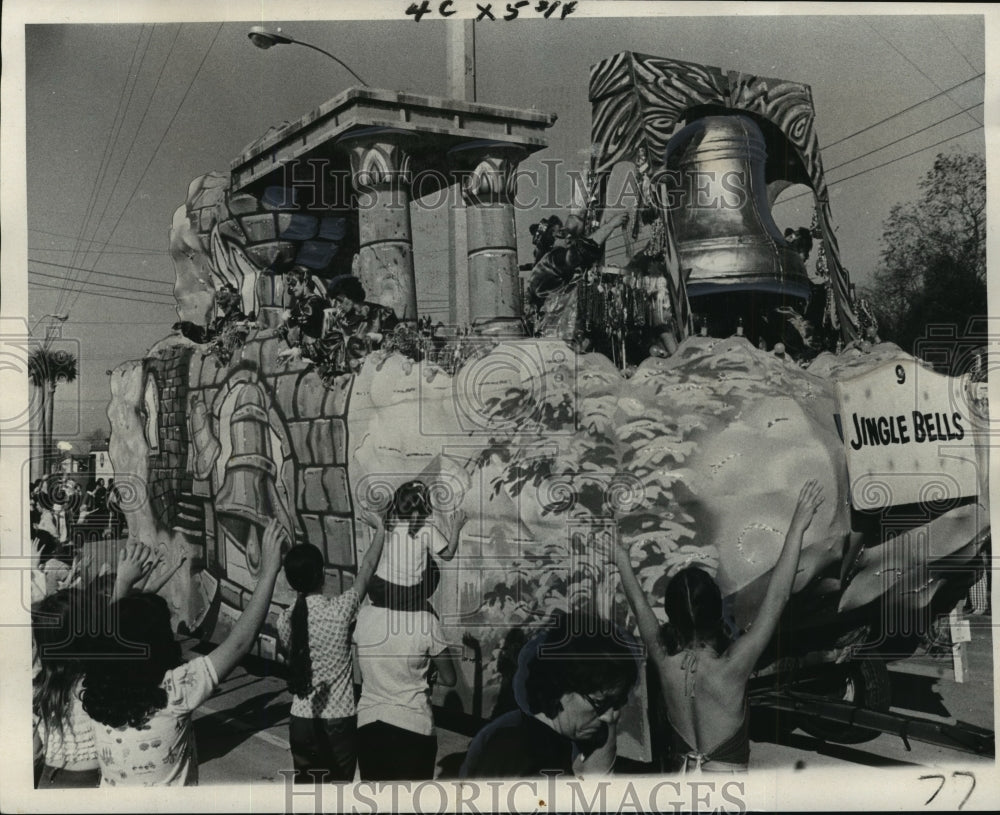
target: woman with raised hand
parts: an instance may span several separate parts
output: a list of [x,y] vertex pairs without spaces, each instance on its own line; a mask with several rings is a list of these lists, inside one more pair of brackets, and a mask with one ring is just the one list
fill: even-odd
[[351,633],[374,571],[380,559],[386,535],[383,517],[370,515],[363,519],[374,529],[373,538],[365,553],[352,586],[337,596],[324,595],[325,561],[321,551],[309,542],[292,546],[285,558],[284,571],[289,584],[297,593],[296,602],[279,616],[277,627],[280,648],[286,657],[288,668],[288,687],[293,697],[289,725],[289,741],[297,782],[348,782],[353,780],[357,763],[356,728],[357,717],[353,683]]
[[682,771],[739,772],[747,770],[749,759],[747,685],[751,672],[774,634],[782,612],[790,596],[798,566],[803,537],[823,499],[817,480],[810,480],[802,487],[781,553],[771,573],[766,592],[754,621],[740,638],[732,642],[724,629],[722,595],[717,583],[706,571],[696,567],[683,568],[668,582],[663,600],[668,622],[661,627],[635,575],[628,549],[622,545],[615,548],[614,561],[620,572],[624,591],[634,612],[648,656],[658,672],[669,721],[674,732],[675,752],[683,756]]

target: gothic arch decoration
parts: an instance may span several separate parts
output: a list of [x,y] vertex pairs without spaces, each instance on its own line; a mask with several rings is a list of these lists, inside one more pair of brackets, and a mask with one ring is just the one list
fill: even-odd
[[850,301],[850,279],[840,260],[838,243],[834,234],[828,192],[814,124],[815,114],[809,85],[660,57],[624,52],[591,66],[590,93],[592,108],[593,171],[597,177],[598,202],[603,203],[606,175],[619,160],[636,160],[642,148],[658,168],[671,134],[692,112],[726,109],[750,114],[773,125],[790,145],[807,177],[802,181],[811,187],[832,285],[841,335],[848,340],[858,337],[858,322]]

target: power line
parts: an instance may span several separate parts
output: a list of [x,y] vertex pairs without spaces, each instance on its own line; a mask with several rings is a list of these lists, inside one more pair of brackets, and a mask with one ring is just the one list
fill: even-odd
[[952,140],[982,129],[982,124],[957,134],[952,135],[930,145],[916,150],[854,174],[831,182],[829,186],[851,179],[880,168],[933,148]]
[[[129,320],[125,321],[119,321],[119,325],[141,326],[152,325],[163,325],[163,321],[138,321]],[[106,320],[92,321],[69,319],[66,324],[79,325],[107,325],[108,321]]]
[[[852,179],[894,163],[917,154],[933,148],[952,140],[976,131],[982,129],[981,124],[965,131],[945,138],[939,141],[866,169],[854,174],[828,183],[827,186],[831,187],[844,181]],[[779,203],[787,203],[801,197],[812,194],[811,190],[780,201]]]
[[[88,280],[84,285],[91,286],[97,286],[122,291],[168,297],[168,295],[162,292],[153,291],[141,289],[136,289],[131,287],[108,284]],[[63,276],[55,275],[51,275],[43,272],[29,271],[29,276],[43,277],[58,280],[64,280]]]
[[971,70],[975,71],[976,69],[965,55],[963,51],[959,49],[948,33],[946,27],[942,25],[939,25],[938,29],[945,37],[953,48],[966,63]]
[[[166,302],[152,301],[148,299],[143,299],[133,298],[101,292],[91,292],[81,288],[77,293],[77,297],[84,295],[123,300],[141,303],[148,305],[169,306],[172,304]],[[50,284],[39,281],[33,281],[29,280],[29,286],[51,289],[58,291],[64,290],[64,287]]]
[[[102,253],[106,255],[155,256],[163,257],[167,252],[162,251],[157,252],[150,250],[113,250],[105,249]],[[66,253],[67,252],[77,252],[80,250],[73,248],[56,248],[41,246],[29,246],[29,251],[52,252]],[[74,268],[82,268],[80,267],[71,267]]]
[[847,160],[827,169],[828,172],[835,170],[887,148],[949,120],[961,115],[967,111],[983,105],[982,101],[961,111],[951,114],[928,125],[898,138],[881,146],[868,151],[854,158]]
[[[158,250],[146,247],[140,247],[124,244],[112,243],[108,241],[104,241],[105,245],[113,246],[117,248],[126,249],[132,249],[153,254],[163,254],[165,250]],[[79,240],[74,236],[68,235],[61,233],[46,230],[35,227],[29,227],[29,233],[36,232],[53,236],[67,238],[73,240]],[[100,243],[101,241],[94,239],[87,239],[79,238],[80,241],[86,243]],[[45,250],[49,252],[55,250]]]
[[[182,25],[179,25],[176,31],[165,58],[161,66],[153,87],[149,95],[146,107],[134,132],[125,157],[122,161],[120,168],[100,214],[97,219],[97,223],[94,229],[95,235],[105,217],[122,177],[128,161],[132,154],[143,125],[152,106],[159,85],[163,78],[165,69],[173,53]],[[114,227],[108,235],[109,240],[132,200],[133,192]],[[93,264],[100,261],[103,253],[99,253]],[[86,273],[80,277],[81,286],[87,277]],[[87,249],[85,255],[98,250]],[[148,40],[152,41],[152,32]]]
[[826,150],[849,139],[866,132],[880,125],[888,122],[949,92],[980,78],[984,77],[985,73],[980,73],[975,76],[971,77],[956,84],[942,91],[905,108],[883,119],[825,145],[823,149]]
[[[898,54],[908,63],[922,76],[926,79],[936,88],[940,91],[942,90],[935,80],[922,70],[920,66],[912,60],[884,35],[876,29],[870,22],[866,20],[867,26],[880,37]],[[968,114],[970,119],[977,122],[977,124],[982,124],[970,114]],[[956,104],[955,100],[948,96],[949,100]]]
[[181,99],[174,111],[153,151],[130,196],[118,217],[108,236],[110,238],[114,233],[139,189],[147,173],[181,109],[211,52],[224,24],[220,23],[200,62]]
[[[112,121],[111,136],[106,143],[98,169],[94,184],[85,209],[86,214],[74,243],[75,252],[71,255],[70,262],[76,263],[80,249],[85,241],[84,236],[88,229],[103,182],[111,154],[117,144],[119,134],[126,118],[125,113],[128,109],[152,39],[152,29],[146,41],[146,45],[139,63],[128,99],[123,107],[122,103],[136,59],[146,26],[144,24],[140,29],[125,77]],[[60,305],[69,295],[65,294],[60,296]]]
[[29,257],[28,262],[59,268],[74,270],[86,271],[90,273],[120,278],[158,285],[172,286],[173,284],[167,281],[158,280],[122,274],[118,274],[94,269],[82,269],[80,267],[44,261]]

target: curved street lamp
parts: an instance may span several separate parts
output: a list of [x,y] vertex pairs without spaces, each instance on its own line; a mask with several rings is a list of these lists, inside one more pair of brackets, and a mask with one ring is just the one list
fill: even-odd
[[29,333],[32,333],[36,330],[43,320],[50,318],[60,322],[65,322],[68,318],[69,315],[65,313],[58,314],[54,313],[50,313],[44,315],[38,319],[33,327],[31,328]]
[[363,86],[368,87],[367,83],[343,61],[329,52],[312,44],[292,38],[280,33],[280,29],[276,32],[271,32],[261,26],[253,26],[247,36],[254,45],[262,50],[266,50],[276,45],[287,44],[297,44],[319,52],[338,63],[360,82]]

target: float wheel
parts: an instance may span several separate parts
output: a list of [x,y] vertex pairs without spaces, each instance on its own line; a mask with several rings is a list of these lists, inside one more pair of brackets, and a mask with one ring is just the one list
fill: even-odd
[[[829,676],[822,680],[823,689],[815,689],[829,698],[850,703],[856,707],[885,712],[890,708],[891,690],[888,671],[885,661],[878,659],[867,659],[836,666]],[[843,723],[801,717],[798,725],[809,734],[827,741],[845,744],[857,744],[875,739],[879,732]]]

